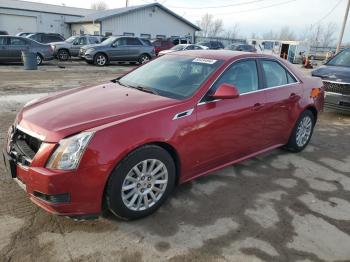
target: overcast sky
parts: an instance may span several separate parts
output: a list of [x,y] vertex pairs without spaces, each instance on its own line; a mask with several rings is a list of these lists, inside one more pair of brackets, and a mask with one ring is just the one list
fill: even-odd
[[[282,27],[288,25],[297,34],[306,28],[304,26],[319,23],[325,24],[332,22],[337,23],[337,40],[341,27],[341,25],[345,12],[346,5],[348,0],[217,0],[213,1],[207,0],[159,0],[158,2],[180,15],[194,23],[205,13],[209,13],[223,20],[225,29],[228,29],[235,24],[239,23],[239,34],[243,37],[250,37],[253,32],[259,35],[272,29],[277,31]],[[95,0],[30,0],[32,1],[53,4],[89,8]],[[125,0],[105,0],[104,2],[111,8],[125,7]],[[129,5],[137,5],[151,3],[153,0],[129,0]],[[344,40],[350,43],[350,17],[345,32]],[[225,7],[216,8],[220,5]],[[217,7],[215,8],[206,8],[208,7]],[[194,9],[199,7],[202,9]]]

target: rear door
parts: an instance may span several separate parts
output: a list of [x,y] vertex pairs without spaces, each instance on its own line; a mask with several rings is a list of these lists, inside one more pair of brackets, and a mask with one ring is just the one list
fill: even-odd
[[[202,152],[199,154],[194,154],[193,172],[198,173],[249,155],[263,149],[266,143],[264,137],[264,109],[265,99],[264,92],[260,90],[260,80],[257,64],[254,59],[247,59],[233,63],[221,76],[212,87],[208,93],[197,106],[197,121],[196,142],[191,145],[192,152]],[[240,92],[240,97],[233,99],[225,99],[213,101],[209,98],[222,83],[234,84]]]
[[301,98],[302,98],[303,92],[300,82],[283,64],[276,60],[262,59],[258,62],[264,78],[264,91],[266,95],[266,112],[265,123],[266,137],[269,146],[287,143],[291,131],[296,120],[296,115],[298,115],[299,110],[298,105]]
[[18,62],[22,61],[22,51],[27,50],[29,46],[25,40],[19,37],[10,37],[8,49],[9,61],[14,62]]

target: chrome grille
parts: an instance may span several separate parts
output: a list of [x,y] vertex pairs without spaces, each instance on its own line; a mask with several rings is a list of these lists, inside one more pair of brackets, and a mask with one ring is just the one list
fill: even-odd
[[345,95],[350,95],[350,84],[343,83],[339,83],[333,82],[323,81],[325,89],[325,91],[330,92],[337,93]]

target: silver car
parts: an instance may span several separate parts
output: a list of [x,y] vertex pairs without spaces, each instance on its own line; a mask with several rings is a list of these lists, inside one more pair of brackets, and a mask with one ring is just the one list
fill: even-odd
[[80,53],[80,57],[86,60],[86,62],[91,64],[93,63],[98,66],[103,66],[107,64],[111,61],[118,61],[139,62],[141,65],[149,61],[155,57],[155,51],[152,45],[149,40],[144,39],[136,37],[123,37],[114,36],[116,37],[111,37],[99,44],[85,46],[81,48]]
[[68,60],[71,57],[78,57],[80,48],[83,46],[91,44],[96,44],[101,42],[102,37],[98,36],[88,35],[80,35],[76,36],[72,36],[64,41],[60,42],[55,42],[51,43],[51,45],[54,50],[55,55],[59,60],[64,61]]
[[27,38],[14,36],[0,36],[0,62],[5,63],[18,62],[22,62],[22,51],[29,51],[33,52],[37,54],[37,64],[40,65],[44,61],[50,60],[54,59],[53,51],[50,45],[44,44],[39,43],[33,40]]

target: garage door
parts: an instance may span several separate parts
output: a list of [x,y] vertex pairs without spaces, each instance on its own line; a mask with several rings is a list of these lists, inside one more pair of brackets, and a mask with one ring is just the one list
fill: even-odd
[[36,32],[37,30],[37,19],[36,17],[15,15],[3,14],[0,13],[0,30],[3,30],[8,31],[9,34],[16,34],[20,32]]

